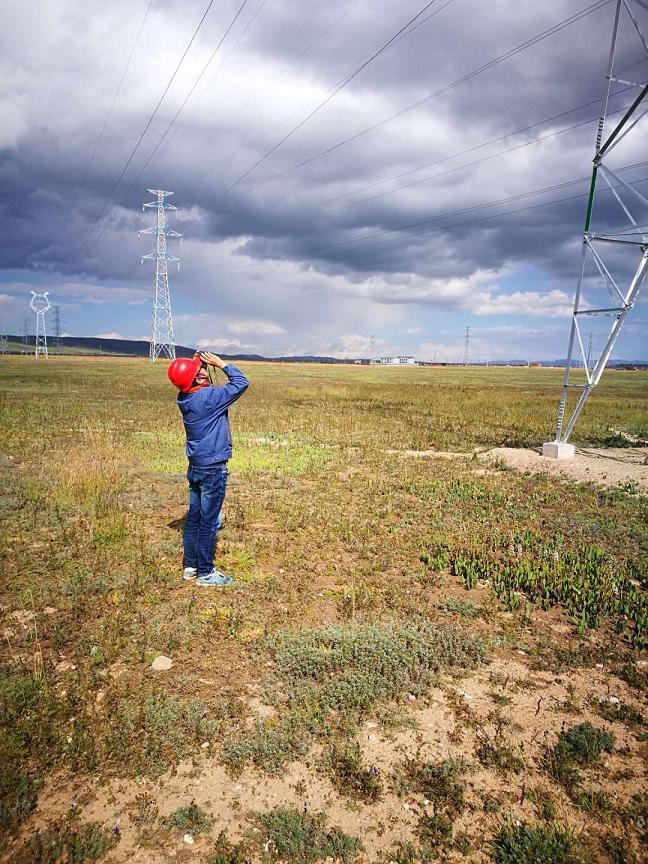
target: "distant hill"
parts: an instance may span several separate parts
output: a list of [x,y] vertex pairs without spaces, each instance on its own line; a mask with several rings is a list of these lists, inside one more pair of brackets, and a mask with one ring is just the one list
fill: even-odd
[[[73,337],[67,336],[60,339],[60,353],[66,354],[101,355],[143,357],[149,357],[149,341],[144,341],[95,337]],[[368,358],[359,358],[355,361],[350,358],[346,360],[327,356],[310,355],[267,357],[257,354],[240,354],[221,354],[225,358],[233,360],[253,360],[273,362],[324,363],[335,364],[359,362],[365,364],[369,363]],[[608,364],[608,368],[648,368],[648,360],[638,360],[634,361],[614,359]],[[7,335],[9,353],[22,353],[22,337],[15,335]],[[527,360],[512,359],[488,363],[489,365],[508,366],[527,366]],[[176,345],[176,356],[181,357],[192,357],[196,349],[186,346]],[[564,367],[566,363],[565,358],[547,361],[536,361],[538,365],[545,367]],[[57,350],[53,345],[53,340],[50,336],[49,343],[49,351],[56,354]],[[29,336],[29,345],[34,347],[34,336]],[[428,362],[422,365],[437,365]],[[486,365],[484,362],[471,365]],[[439,365],[453,365],[439,362]],[[579,365],[573,362],[575,368]]]
[[[150,345],[149,341],[93,337],[74,337],[66,336],[60,338],[60,352],[66,354],[103,355],[143,357],[149,357]],[[267,358],[257,354],[240,354],[221,354],[221,356],[234,360],[255,360],[271,362],[304,362],[337,363],[350,362],[331,357],[310,356],[291,356]],[[7,335],[9,353],[22,353],[22,337],[15,335]],[[192,357],[197,349],[184,346],[176,345],[176,357]],[[50,353],[57,353],[53,338],[49,337],[48,348]],[[33,334],[29,339],[29,345],[34,347],[35,341]]]

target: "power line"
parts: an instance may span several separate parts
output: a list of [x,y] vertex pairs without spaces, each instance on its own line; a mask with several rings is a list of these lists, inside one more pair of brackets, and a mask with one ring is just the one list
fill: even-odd
[[[339,85],[329,94],[304,118],[234,181],[218,196],[217,200],[221,199],[243,180],[313,117],[374,60],[390,47],[400,35],[404,33],[428,8],[438,0],[430,0],[424,7],[386,42],[366,60],[362,63]],[[445,6],[449,5],[452,0],[447,0]]]
[[[267,0],[261,0],[261,2],[247,22],[226,54],[195,101],[193,109],[204,96],[210,87],[214,80],[229,58],[236,49],[266,4]],[[182,129],[184,124],[180,123],[174,129],[169,139],[161,146],[160,157],[165,152],[168,147],[174,140],[178,132]]]
[[[446,213],[440,215],[394,227],[373,232],[362,237],[333,244],[338,247],[398,232],[410,232],[414,229],[437,222],[441,219],[464,214],[478,210],[503,204],[535,195],[544,194],[584,182],[589,181],[589,176],[579,178],[543,187],[523,193],[518,193],[488,202],[483,202],[479,204]],[[631,170],[648,164],[648,159],[616,170],[618,171]],[[368,248],[363,245],[355,248]],[[403,239],[399,237],[391,240]]]
[[[337,208],[333,208],[331,212],[337,212],[344,209],[384,197],[447,175],[465,168],[472,167],[501,156],[547,140],[572,131],[583,126],[596,122],[600,118],[596,116],[572,125],[521,143],[461,165],[419,179],[390,190],[350,202]],[[630,106],[624,106],[614,112],[608,112],[608,117],[619,113]]]
[[[392,237],[366,244],[362,241],[383,235],[406,230],[412,227],[420,227],[450,216],[463,214],[490,206],[495,206],[511,200],[519,199],[584,182],[590,178],[584,177],[536,190],[481,204],[444,214],[406,226],[399,226],[348,240],[309,250],[302,254],[312,257],[320,256],[348,244],[358,244],[349,248],[352,250],[370,248],[392,242],[403,242],[402,236]],[[589,193],[579,193],[572,195],[493,214],[421,231],[416,234],[440,232],[520,213],[584,198]],[[238,272],[256,266],[267,265],[267,258],[238,267],[228,268],[212,275],[216,277],[234,272]],[[647,160],[632,165],[624,166],[616,171],[630,170],[648,164]],[[280,262],[293,260],[292,256],[286,255],[272,259]],[[601,189],[601,194],[610,192],[611,188]],[[648,176],[634,182],[646,182]],[[620,189],[620,183],[612,187]]]
[[130,66],[131,61],[147,19],[153,0],[149,0],[145,12],[129,54],[128,58],[107,113],[105,117],[97,139],[76,191],[70,212],[74,211],[82,188],[95,158],[98,149],[100,145],[108,123]]
[[127,200],[130,195],[138,184],[140,179],[160,148],[194,91],[204,75],[247,4],[248,0],[244,0],[241,4],[212,53],[179,107],[167,126],[167,127],[133,181],[123,200]]
[[[503,134],[457,152],[407,170],[364,185],[354,190],[336,195],[318,202],[315,206],[324,206],[340,199],[366,191],[387,182],[400,179],[425,169],[451,160],[505,140],[513,136],[522,134],[540,126],[547,124],[583,109],[596,105],[600,105],[600,97],[588,102],[535,122],[526,126]],[[635,88],[629,86],[616,91],[613,96],[620,95]],[[550,134],[560,134],[576,127],[574,126]],[[588,119],[585,123],[593,122]],[[505,150],[499,152],[504,153],[509,151]],[[538,138],[534,141],[542,140]],[[361,203],[357,201],[351,203]]]
[[126,172],[139,148],[147,132],[174,80],[209,12],[215,0],[209,0],[208,4],[194,32],[164,90],[137,141],[103,205],[88,234],[82,244],[81,249],[86,245],[94,229],[103,216],[113,196]]
[[327,148],[260,182],[251,188],[258,188],[339,149],[343,146],[356,140],[413,110],[446,93],[510,58],[540,42],[609,4],[613,0],[599,0],[532,38],[466,74],[447,85],[414,102],[384,119]]
[[[267,138],[272,131],[281,127],[294,118],[320,101],[319,97],[303,105],[273,125],[262,134],[250,142],[247,146],[251,147]],[[422,18],[414,25],[398,36],[392,43],[391,48],[403,39],[408,37],[433,17],[445,9],[453,0],[448,0],[445,4]],[[303,50],[293,59],[298,60],[331,29],[345,17],[358,0],[354,1],[344,12]],[[355,68],[357,64],[348,67],[328,90],[331,95],[338,86]],[[225,158],[202,174],[199,179],[203,179],[213,173],[228,160],[232,161],[236,154]],[[243,108],[253,104],[261,97],[253,97]],[[226,121],[240,114],[242,109],[229,115]],[[369,58],[372,54],[367,54],[361,59],[360,64]]]

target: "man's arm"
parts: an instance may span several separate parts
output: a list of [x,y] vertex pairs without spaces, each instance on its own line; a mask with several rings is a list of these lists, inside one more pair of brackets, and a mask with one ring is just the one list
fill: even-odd
[[214,408],[226,409],[243,394],[249,385],[248,379],[235,365],[224,361],[219,356],[209,352],[199,352],[200,359],[209,365],[222,370],[228,379],[228,383],[221,387],[215,387],[210,393],[210,402]]

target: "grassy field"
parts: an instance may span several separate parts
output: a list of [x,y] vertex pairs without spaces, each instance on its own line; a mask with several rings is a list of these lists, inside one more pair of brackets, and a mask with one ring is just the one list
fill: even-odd
[[[198,588],[181,580],[181,529],[187,500],[182,426],[163,365],[125,358],[0,358],[2,428],[0,745],[0,860],[22,864],[84,861],[223,864],[336,861],[378,864],[439,861],[638,864],[648,836],[645,760],[648,499],[630,486],[605,489],[530,476],[481,460],[479,452],[495,446],[535,446],[552,437],[561,377],[559,370],[462,368],[379,369],[371,367],[245,363],[251,389],[231,411],[235,450],[217,560],[235,584],[222,592]],[[628,435],[648,438],[648,376],[641,372],[608,372],[577,427],[574,444],[616,446]],[[154,672],[152,662],[160,654],[173,659],[172,669]],[[439,451],[418,459],[408,451]]]

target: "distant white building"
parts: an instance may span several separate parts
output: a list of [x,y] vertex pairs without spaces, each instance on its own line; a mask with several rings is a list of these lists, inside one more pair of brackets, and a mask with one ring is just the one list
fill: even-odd
[[411,356],[395,356],[393,357],[381,357],[379,361],[381,365],[418,365],[416,360]]

